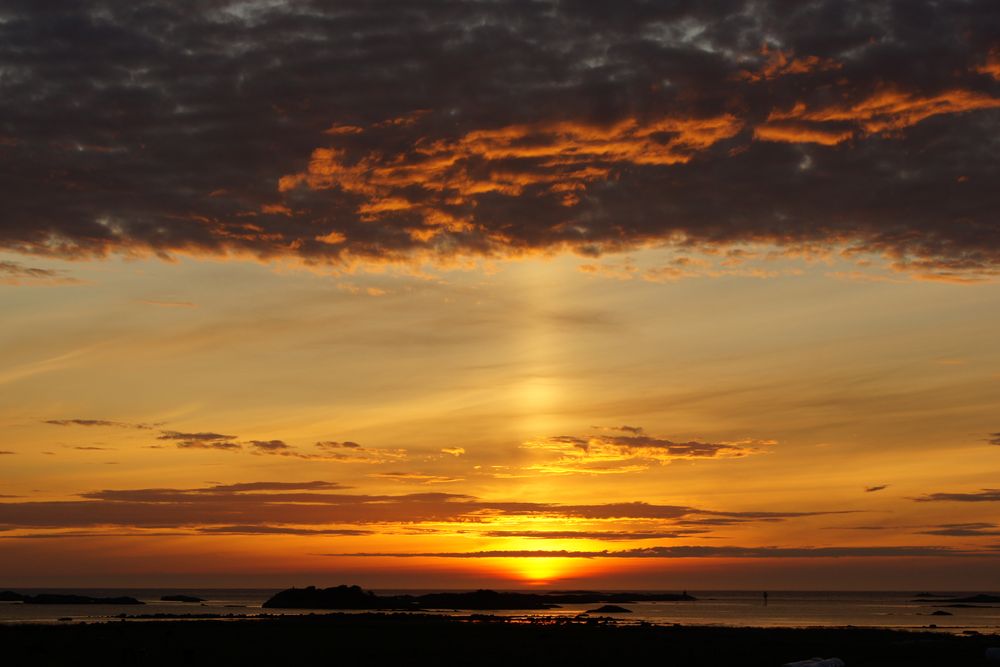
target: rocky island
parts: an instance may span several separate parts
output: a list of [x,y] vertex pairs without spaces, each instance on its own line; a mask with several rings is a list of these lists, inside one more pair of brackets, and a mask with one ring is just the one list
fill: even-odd
[[494,610],[536,610],[553,609],[565,604],[616,603],[631,603],[649,601],[695,601],[694,597],[687,594],[659,593],[606,593],[587,591],[544,593],[523,593],[480,590],[469,592],[446,592],[421,595],[395,595],[381,596],[356,586],[342,585],[323,589],[312,586],[304,588],[293,588],[277,593],[263,604],[263,608],[353,610],[421,610],[446,609],[483,611]]

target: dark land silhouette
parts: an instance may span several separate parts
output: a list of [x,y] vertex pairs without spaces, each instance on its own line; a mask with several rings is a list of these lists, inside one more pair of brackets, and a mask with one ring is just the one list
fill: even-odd
[[1000,645],[1000,636],[968,636],[855,628],[807,629],[656,626],[617,623],[609,619],[521,621],[482,615],[451,617],[407,613],[333,613],[251,620],[204,621],[110,620],[105,622],[52,625],[26,624],[0,626],[0,643],[4,664],[41,666],[78,664],[88,658],[99,664],[186,667],[233,665],[415,665],[495,667],[650,665],[670,667],[771,667],[817,655],[841,657],[849,667],[984,667],[986,648]]
[[418,596],[410,595],[380,596],[356,586],[342,585],[323,589],[312,587],[287,589],[276,594],[263,604],[264,608],[352,610],[420,610],[443,609],[470,610],[540,610],[556,608],[563,604],[628,603],[652,601],[695,601],[694,597],[687,594],[653,593],[604,593],[587,591],[540,593],[500,592],[489,590],[479,590],[472,592],[450,592],[432,593]]
[[632,610],[616,605],[612,605],[604,605],[598,608],[586,611],[589,614],[595,613],[600,614],[625,614],[632,613]]

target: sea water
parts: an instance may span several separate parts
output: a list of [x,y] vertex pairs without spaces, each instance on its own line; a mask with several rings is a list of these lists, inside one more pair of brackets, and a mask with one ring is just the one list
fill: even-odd
[[[760,591],[687,591],[698,600],[681,602],[644,602],[619,605],[632,610],[630,614],[614,615],[623,622],[634,623],[642,621],[657,624],[712,625],[762,627],[873,627],[934,630],[956,633],[972,630],[987,633],[1000,632],[1000,604],[971,607],[949,607],[945,598],[970,596],[972,592],[939,592],[929,601],[918,601],[915,592],[834,592],[770,591],[766,601]],[[198,588],[176,589],[30,589],[13,587],[21,594],[64,593],[96,597],[130,596],[143,601],[145,605],[34,605],[0,602],[0,622],[58,623],[62,619],[81,622],[115,619],[121,615],[155,615],[208,614],[225,616],[292,615],[328,612],[315,610],[265,609],[261,605],[278,590],[274,589],[218,589]],[[444,610],[433,612],[457,616],[480,612],[525,619],[540,617],[572,618],[601,604],[565,605],[552,610],[479,612]],[[187,595],[203,598],[205,603],[162,602],[159,598],[170,595]],[[431,591],[375,591],[384,594],[419,594]],[[931,614],[938,610],[949,612],[951,616]]]

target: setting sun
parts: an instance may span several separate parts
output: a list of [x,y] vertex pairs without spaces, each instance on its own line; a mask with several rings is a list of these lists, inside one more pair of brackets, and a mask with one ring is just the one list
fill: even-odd
[[508,559],[503,563],[503,567],[513,572],[514,576],[518,582],[532,586],[547,586],[556,584],[560,579],[570,577],[580,572],[583,568],[577,567],[578,563],[572,563],[576,559],[553,557],[522,557],[524,558]]

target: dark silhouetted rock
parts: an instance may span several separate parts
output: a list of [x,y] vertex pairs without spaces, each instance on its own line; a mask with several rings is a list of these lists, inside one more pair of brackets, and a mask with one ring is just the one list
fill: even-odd
[[321,589],[314,587],[288,589],[277,594],[263,604],[265,608],[329,609],[356,610],[417,610],[426,609],[487,610],[540,610],[556,608],[564,604],[619,603],[631,603],[649,601],[692,601],[696,599],[686,594],[601,593],[597,592],[532,593],[499,592],[490,590],[479,590],[471,592],[445,592],[420,595],[380,596],[356,586],[343,586]]
[[161,601],[170,602],[199,603],[206,600],[200,597],[176,594],[178,595],[167,595],[160,598]]
[[603,605],[605,606],[590,610],[586,613],[620,614],[625,613],[632,613],[632,611],[626,608],[616,605]]
[[23,602],[26,596],[10,591],[2,591],[0,594],[0,602]]
[[936,616],[950,616],[954,615],[950,612],[942,610],[937,610],[933,612],[929,615]]
[[979,603],[983,604],[994,603],[1000,603],[1000,596],[988,594],[978,594],[972,596],[953,598],[942,598],[938,597],[932,600],[927,600],[919,599],[914,601],[921,602],[926,601],[960,603]]
[[311,586],[304,588],[292,588],[275,594],[262,605],[265,608],[331,609],[358,610],[372,610],[393,608],[394,601],[403,596],[380,597],[369,591],[365,591],[358,586],[340,586],[322,589]]

